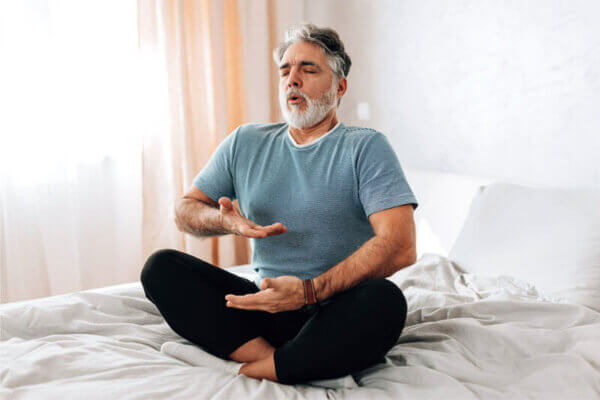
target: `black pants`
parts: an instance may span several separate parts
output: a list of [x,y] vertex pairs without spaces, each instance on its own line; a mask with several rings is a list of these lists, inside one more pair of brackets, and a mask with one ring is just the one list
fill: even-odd
[[228,360],[231,353],[248,341],[261,336],[276,348],[274,358],[277,378],[280,383],[291,384],[313,380],[337,378],[385,361],[383,356],[396,344],[406,321],[407,303],[401,289],[388,279],[381,278],[365,280],[345,291],[337,293],[326,300],[325,304],[311,307],[305,306],[297,310],[272,313],[260,310],[248,310],[226,307],[225,294],[241,295],[260,291],[253,282],[188,254],[172,249],[162,249],[153,253],[146,261],[141,274],[141,280],[146,297],[154,303],[169,325],[176,333],[219,357]]

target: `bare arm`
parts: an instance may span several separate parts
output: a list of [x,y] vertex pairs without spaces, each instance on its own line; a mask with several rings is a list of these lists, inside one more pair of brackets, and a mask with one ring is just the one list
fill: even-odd
[[227,197],[221,197],[217,202],[208,196],[193,184],[189,191],[175,204],[175,222],[179,230],[200,237],[205,237],[234,234],[251,238],[261,238],[284,233],[287,229],[282,223],[276,223],[266,226],[258,225],[241,215],[239,207]]
[[[344,260],[313,279],[318,302],[322,301],[338,292],[346,290],[364,280],[379,277],[384,278],[407,266],[415,263],[417,258],[415,235],[415,226],[413,216],[413,206],[408,204],[373,213],[368,217],[374,229],[375,236],[368,240],[356,251]],[[241,309],[256,309],[273,313],[298,309],[304,305],[304,294],[302,280],[295,276],[282,276],[275,278],[264,278],[260,285],[262,290],[256,293],[241,295],[227,294],[225,298],[227,307],[233,307]]]
[[223,225],[223,215],[218,208],[199,200],[187,198],[183,198],[177,201],[175,209],[175,222],[179,230],[183,231],[197,237],[208,237],[224,235],[233,233]]
[[379,277],[385,278],[392,275],[399,270],[416,262],[416,252],[415,229],[412,205],[408,204],[381,211],[370,215],[369,219],[376,235],[363,244],[360,248],[344,260],[320,275],[314,278],[314,283],[318,301],[322,301],[338,292],[346,290],[364,280]]

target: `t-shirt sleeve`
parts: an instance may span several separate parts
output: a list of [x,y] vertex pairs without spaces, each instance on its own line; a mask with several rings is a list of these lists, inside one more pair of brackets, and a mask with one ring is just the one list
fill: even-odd
[[235,154],[235,145],[240,127],[238,127],[223,140],[217,147],[204,167],[194,178],[193,184],[217,203],[219,198],[224,196],[228,197],[233,201],[238,197],[235,191],[233,162]]
[[413,210],[418,207],[418,202],[406,179],[397,156],[386,136],[380,132],[374,132],[365,142],[357,156],[357,169],[359,192],[359,197],[367,217],[373,213],[400,205],[413,204]]

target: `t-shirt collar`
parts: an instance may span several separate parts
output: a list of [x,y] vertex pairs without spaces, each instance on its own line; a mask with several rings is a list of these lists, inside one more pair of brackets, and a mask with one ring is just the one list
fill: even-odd
[[291,142],[295,147],[302,148],[309,146],[314,144],[338,128],[341,123],[341,121],[337,121],[339,122],[331,129],[321,136],[315,140],[309,143],[304,144],[300,144],[296,143],[296,142],[292,136],[290,131],[289,124],[288,125],[287,133],[289,138]]

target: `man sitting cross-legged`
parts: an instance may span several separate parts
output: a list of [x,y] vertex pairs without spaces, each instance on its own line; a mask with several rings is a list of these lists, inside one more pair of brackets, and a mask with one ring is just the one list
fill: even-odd
[[386,277],[416,261],[414,211],[418,203],[405,177],[397,157],[385,135],[373,129],[345,125],[337,119],[336,110],[347,88],[347,77],[351,63],[337,32],[308,24],[289,30],[285,41],[273,52],[280,71],[279,100],[286,123],[244,124],[235,129],[219,146],[176,207],[177,225],[180,230],[200,237],[233,234],[249,237],[253,245],[252,264],[258,276],[251,281],[185,253],[172,249],[157,250],[147,259],[141,274],[144,291],[176,333],[223,359],[243,363],[238,372],[254,378],[289,384],[341,377],[383,361],[385,355],[396,343],[404,327],[407,309],[406,299],[399,287]]

